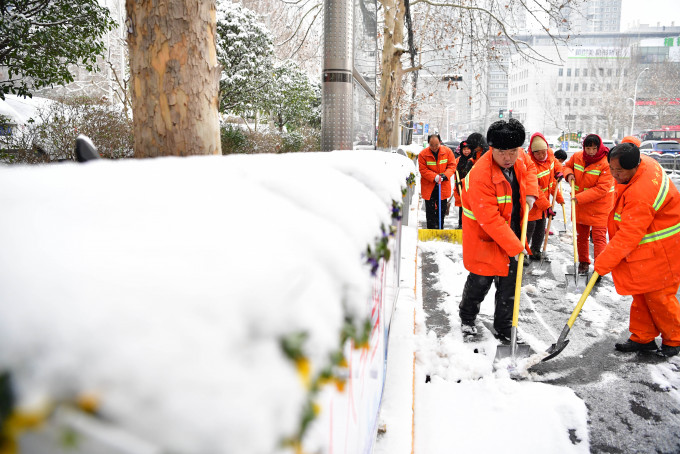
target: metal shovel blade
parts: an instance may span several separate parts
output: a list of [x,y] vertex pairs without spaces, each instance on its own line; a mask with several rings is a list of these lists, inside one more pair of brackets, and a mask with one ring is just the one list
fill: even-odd
[[573,265],[575,266],[569,268],[567,273],[565,274],[566,284],[566,291],[570,293],[581,293],[585,288],[587,284],[588,280],[588,275],[581,275],[578,273],[578,269],[577,265]]
[[560,354],[566,347],[568,345],[569,341],[570,340],[564,340],[563,342],[559,343],[552,344],[551,347],[546,350],[547,356],[542,359],[542,363],[553,358]]
[[517,344],[515,349],[514,356],[512,350],[512,345],[497,345],[496,355],[494,361],[497,362],[506,358],[513,358],[513,360],[527,358],[531,355],[531,347],[526,344]]

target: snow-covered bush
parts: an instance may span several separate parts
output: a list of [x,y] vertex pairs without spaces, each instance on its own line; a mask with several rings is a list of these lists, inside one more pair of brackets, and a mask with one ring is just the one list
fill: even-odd
[[225,0],[218,2],[217,31],[217,55],[222,67],[220,83],[220,111],[241,113],[259,111],[263,106],[265,92],[272,89],[273,47],[271,38],[272,34],[258,19],[255,13],[239,4]]
[[7,161],[13,163],[29,164],[51,162],[61,160],[75,160],[74,145],[76,137],[80,134],[86,134],[95,145],[103,158],[115,159],[133,156],[133,140],[132,123],[121,109],[88,97],[62,97],[47,105],[36,110],[36,117],[30,120],[27,124],[17,127],[11,136],[0,139],[3,148],[7,150]]

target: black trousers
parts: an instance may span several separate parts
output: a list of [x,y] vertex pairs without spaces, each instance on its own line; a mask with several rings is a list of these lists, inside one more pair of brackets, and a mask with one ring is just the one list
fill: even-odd
[[480,306],[490,289],[492,282],[496,286],[494,319],[493,326],[497,332],[509,337],[512,324],[512,317],[514,306],[514,296],[518,262],[511,256],[508,276],[483,276],[472,273],[468,274],[459,308],[459,315],[464,324],[473,324],[480,310]]
[[533,221],[529,221],[527,227],[527,238],[532,252],[541,252],[543,241],[544,241],[546,224],[546,217],[541,217],[543,218]]
[[445,216],[448,200],[446,199],[438,201],[439,193],[439,189],[436,184],[429,200],[425,200],[426,215],[427,229],[439,229],[439,210],[441,210],[441,228],[443,228]]

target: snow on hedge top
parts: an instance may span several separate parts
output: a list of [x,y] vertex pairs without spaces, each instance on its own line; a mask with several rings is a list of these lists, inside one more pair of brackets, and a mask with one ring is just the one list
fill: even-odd
[[99,394],[102,413],[119,426],[174,453],[275,453],[281,439],[297,430],[306,392],[292,363],[281,353],[280,336],[297,331],[308,331],[311,364],[319,364],[338,346],[344,311],[365,316],[372,278],[361,253],[380,236],[381,223],[389,226],[392,200],[400,201],[406,178],[414,170],[412,162],[400,155],[364,150],[326,153],[150,159],[0,168],[0,346],[0,370],[11,370],[22,404],[72,399],[81,391]]

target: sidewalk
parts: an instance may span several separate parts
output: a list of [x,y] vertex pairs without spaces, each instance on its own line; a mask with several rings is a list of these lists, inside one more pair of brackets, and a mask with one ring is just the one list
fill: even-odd
[[[384,431],[378,437],[375,453],[404,453],[485,452],[550,453],[588,452],[587,412],[584,403],[568,388],[510,379],[507,370],[494,371],[492,367],[497,341],[489,336],[474,344],[463,343],[457,307],[467,273],[462,266],[462,246],[437,242],[417,243],[417,226],[423,227],[424,213],[422,202],[419,210],[415,194],[408,227],[403,232],[400,296],[392,323],[387,370],[387,378],[381,412],[381,426]],[[452,228],[457,221],[457,210],[453,210],[444,227]],[[488,316],[490,305],[485,301],[481,317]]]

